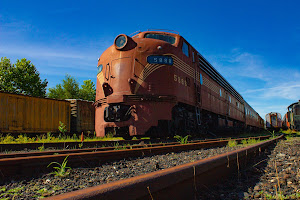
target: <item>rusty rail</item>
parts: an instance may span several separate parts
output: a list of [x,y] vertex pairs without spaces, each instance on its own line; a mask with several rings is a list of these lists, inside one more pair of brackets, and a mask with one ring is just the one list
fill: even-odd
[[[148,144],[146,143],[141,145],[137,144],[136,144],[129,146],[123,146],[121,145],[112,147],[92,148],[73,149],[69,150],[68,149],[64,150],[53,150],[49,151],[33,152],[24,152],[16,153],[0,154],[0,159],[9,158],[27,157],[34,156],[52,155],[55,154],[63,154],[78,153],[89,152],[104,151],[115,150],[120,147],[125,149],[142,148],[154,147],[163,146],[174,145],[181,144],[178,142],[169,142],[167,143],[162,143]],[[203,140],[189,141],[189,144],[193,143],[206,142],[217,141],[224,140],[228,141],[228,138],[220,138],[218,139],[211,139]],[[255,139],[266,139],[270,137],[271,136],[261,136],[259,137],[249,137]],[[240,141],[245,138],[237,138],[239,139],[234,139],[232,140]],[[245,139],[250,139],[248,138],[247,138]]]
[[[9,151],[18,151],[26,149],[38,149],[38,147],[43,146],[45,147],[43,148],[58,148],[62,149],[69,148],[69,149],[79,147],[77,146],[83,142],[59,142],[55,143],[53,142],[51,143],[35,143],[11,144],[0,144],[0,152]],[[138,139],[140,140],[125,140],[105,141],[84,141],[83,143],[85,147],[100,147],[104,145],[107,146],[113,146],[117,143],[121,144],[119,145],[126,144],[137,144],[141,142],[145,142],[149,141],[152,142],[156,142],[160,140]]]
[[244,148],[216,156],[194,162],[147,174],[98,186],[63,194],[47,198],[47,200],[71,200],[104,199],[108,200],[113,199],[189,199],[196,199],[202,187],[206,187],[210,184],[221,181],[229,174],[234,171],[237,171],[247,164],[247,161],[253,157],[260,154],[261,151],[269,145],[284,137],[282,136]]
[[[220,140],[218,141],[200,142],[185,144],[175,144],[163,146],[152,147],[121,150],[95,151],[97,152],[75,152],[79,150],[75,150],[74,152],[64,152],[63,154],[53,155],[38,155],[38,154],[42,152],[37,152],[37,155],[34,156],[28,156],[12,158],[4,158],[0,159],[0,176],[4,180],[9,178],[12,176],[22,176],[24,175],[29,176],[33,175],[37,173],[42,173],[49,172],[47,165],[51,162],[55,161],[58,162],[62,162],[67,155],[68,157],[68,165],[72,167],[82,166],[90,167],[92,162],[99,163],[97,164],[111,160],[116,160],[131,157],[137,157],[146,156],[165,153],[172,152],[176,152],[195,149],[225,146],[228,144],[228,140]],[[255,139],[265,139],[270,136],[262,136],[260,137],[255,137]],[[240,141],[246,138],[235,139],[236,141]],[[58,151],[54,152],[57,153]]]

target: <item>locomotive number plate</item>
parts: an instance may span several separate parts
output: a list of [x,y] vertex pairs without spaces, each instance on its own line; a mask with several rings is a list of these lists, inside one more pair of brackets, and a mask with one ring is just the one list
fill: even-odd
[[170,56],[162,56],[156,55],[152,55],[147,57],[147,62],[151,64],[158,64],[173,65],[173,58]]

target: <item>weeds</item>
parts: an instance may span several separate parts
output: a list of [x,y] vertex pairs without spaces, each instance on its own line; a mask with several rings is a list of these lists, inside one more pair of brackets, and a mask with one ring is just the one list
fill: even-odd
[[175,135],[174,138],[181,144],[187,144],[188,142],[188,137],[190,137],[190,135],[186,135],[185,137],[179,135]]
[[38,146],[38,150],[41,152],[43,152],[45,149],[44,145],[43,145],[39,147]]
[[[3,194],[0,194],[0,198],[2,196],[9,195],[14,197],[11,199],[14,199],[16,195],[17,197],[20,192],[21,191],[25,188],[23,187],[19,187],[8,190],[4,187],[0,189],[0,192]],[[12,198],[7,198],[10,199]],[[6,199],[5,197],[4,199]]]
[[66,167],[68,160],[67,161],[68,156],[66,156],[62,164],[61,164],[57,162],[52,162],[46,167],[48,167],[53,164],[55,164],[59,166],[57,167],[53,167],[56,171],[50,173],[50,174],[54,174],[55,176],[64,177],[68,176],[70,173],[70,171],[68,170],[67,172],[66,169],[68,169],[72,170],[71,169],[70,167]]
[[247,145],[247,140],[245,139],[240,142],[244,145]]
[[64,135],[67,131],[66,126],[63,122],[59,121],[59,123],[58,130]]
[[123,146],[119,145],[118,141],[117,143],[114,144],[114,150],[123,150],[127,149],[126,145]]
[[233,147],[237,146],[237,144],[236,140],[229,140],[227,146],[229,147]]
[[[79,138],[76,134],[68,136],[69,135],[64,135],[60,133],[56,136],[50,132],[46,133],[48,134],[39,135],[35,137],[29,137],[25,134],[21,134],[14,136],[10,134],[8,134],[4,135],[0,134],[0,143],[3,144],[10,144],[35,143],[42,143],[61,142],[82,142],[80,136]],[[118,137],[113,138],[109,138],[107,137],[103,138],[95,137],[95,135],[91,134],[90,133],[90,138],[88,137],[84,138],[84,141],[93,141],[114,140],[118,140],[123,139]]]
[[260,140],[250,139],[248,139],[247,142],[247,144],[252,145],[250,144],[255,144],[260,142]]

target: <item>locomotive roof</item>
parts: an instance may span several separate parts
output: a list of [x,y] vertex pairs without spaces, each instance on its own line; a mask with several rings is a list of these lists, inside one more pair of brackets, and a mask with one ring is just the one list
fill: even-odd
[[293,106],[297,104],[299,104],[300,106],[300,99],[299,101],[294,103],[290,105],[289,105],[287,109],[288,109]]

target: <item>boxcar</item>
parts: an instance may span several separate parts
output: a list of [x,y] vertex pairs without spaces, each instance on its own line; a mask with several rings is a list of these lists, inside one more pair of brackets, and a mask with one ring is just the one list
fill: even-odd
[[92,101],[88,101],[79,99],[68,99],[66,100],[70,102],[71,108],[71,126],[70,128],[72,133],[88,132],[89,131],[93,133],[95,130],[95,108]]
[[66,126],[67,131],[70,131],[70,102],[63,100],[59,100],[44,98],[40,98],[23,95],[0,92],[0,133],[12,133],[16,132],[23,133],[37,133],[56,132],[58,131],[59,121],[63,122]]

